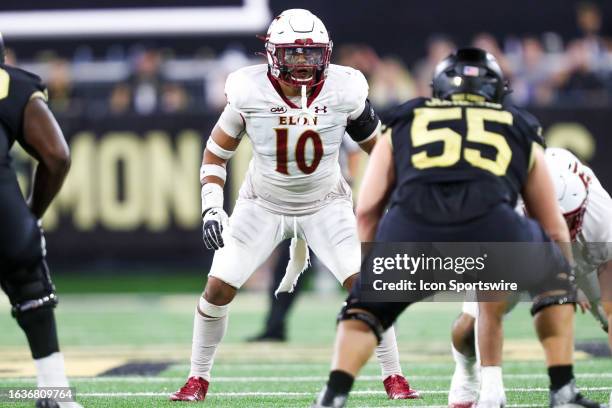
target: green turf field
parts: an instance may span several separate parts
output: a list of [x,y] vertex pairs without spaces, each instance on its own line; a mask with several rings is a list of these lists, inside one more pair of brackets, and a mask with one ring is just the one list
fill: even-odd
[[[62,346],[78,397],[85,407],[164,407],[178,405],[167,401],[168,394],[182,385],[189,368],[192,314],[198,294],[195,290],[193,294],[167,294],[63,295],[58,313]],[[216,360],[209,396],[202,406],[217,407],[307,407],[324,381],[328,370],[334,333],[334,318],[341,301],[341,296],[321,297],[307,295],[300,299],[293,314],[290,327],[290,343],[255,345],[244,343],[243,339],[257,332],[262,322],[266,298],[263,294],[242,293],[232,305],[228,333]],[[370,363],[357,383],[349,407],[432,407],[445,405],[452,368],[448,347],[449,326],[461,307],[457,303],[425,303],[408,310],[401,318],[397,329],[404,371],[414,387],[421,391],[424,398],[418,401],[386,401],[376,361]],[[522,305],[506,320],[506,346],[505,383],[510,406],[547,407],[547,381],[539,345],[535,340],[526,305]],[[23,335],[9,316],[6,299],[0,300],[0,383],[2,387],[33,386],[33,365],[29,359]],[[596,358],[584,352],[577,352],[576,368],[580,385],[591,398],[607,401],[612,387],[612,361],[609,357]],[[589,316],[579,316],[577,320],[577,336],[580,343],[589,340],[605,344],[605,335]],[[130,363],[159,363],[163,369],[153,376],[128,371],[123,375],[102,375],[105,371]],[[34,404],[0,403],[7,407],[26,407]]]

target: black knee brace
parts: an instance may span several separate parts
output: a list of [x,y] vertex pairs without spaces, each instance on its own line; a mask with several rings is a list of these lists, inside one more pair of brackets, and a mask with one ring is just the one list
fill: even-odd
[[47,265],[43,258],[30,267],[11,268],[6,270],[1,282],[2,288],[7,294],[11,303],[13,316],[26,335],[33,359],[43,358],[59,350],[56,325],[53,309],[57,303],[57,298]]
[[337,320],[339,324],[340,321],[351,320],[357,320],[362,322],[367,325],[376,337],[377,339],[377,343],[381,342],[384,331],[383,327],[379,320],[372,314],[364,311],[349,310],[349,306],[345,304],[342,309]]
[[557,305],[570,304],[576,304],[577,301],[575,293],[565,293],[561,294],[548,296],[540,296],[535,299],[533,303],[530,311],[532,316],[535,316],[537,313],[546,308]]
[[545,284],[536,291],[531,291],[533,302],[531,309],[531,315],[534,316],[543,309],[556,305],[573,304],[577,304],[577,288],[575,275],[572,270],[569,274],[563,273],[558,273],[554,276],[548,279]]
[[53,308],[57,305],[58,301],[54,286],[51,280],[46,260],[42,259],[33,266],[16,268],[4,276],[1,283],[3,288],[10,300],[12,307],[12,313],[13,317],[17,317],[22,314],[40,308]]

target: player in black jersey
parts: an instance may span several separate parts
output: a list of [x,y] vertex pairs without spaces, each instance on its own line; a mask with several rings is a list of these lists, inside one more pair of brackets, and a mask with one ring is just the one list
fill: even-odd
[[[361,241],[398,242],[545,242],[569,243],[569,232],[556,202],[553,184],[544,161],[537,121],[529,114],[501,104],[509,89],[493,56],[479,49],[462,49],[441,62],[436,68],[432,85],[434,99],[418,98],[399,106],[384,118],[390,133],[375,146],[364,179],[357,207],[358,227]],[[333,365],[327,385],[318,396],[313,407],[343,407],[356,375],[369,358],[381,335],[410,303],[367,302],[361,299],[361,284],[353,288],[340,314]],[[502,407],[505,402],[501,371],[502,328],[503,300],[480,303],[478,338],[482,367],[482,385],[478,407]],[[554,293],[558,303],[572,303],[575,295],[569,263],[572,259],[570,249],[563,245],[557,246],[546,276],[530,277],[534,280],[552,282],[545,293],[536,293],[534,309],[546,307],[547,295]],[[539,223],[520,216],[513,210],[520,193],[530,213]]]
[[[39,77],[26,71],[5,64],[3,43],[0,37],[0,285],[9,298],[12,308],[12,314],[26,335],[36,367],[38,387],[69,387],[65,374],[63,357],[59,350],[55,319],[53,310],[57,303],[57,298],[45,259],[45,249],[40,220],[61,187],[69,168],[70,161],[69,150],[60,128],[47,106],[47,92]],[[31,194],[26,202],[19,188],[9,152],[15,142],[19,143],[26,151],[38,161],[34,177]],[[46,399],[37,401],[37,407],[81,407],[75,402],[62,402]]]

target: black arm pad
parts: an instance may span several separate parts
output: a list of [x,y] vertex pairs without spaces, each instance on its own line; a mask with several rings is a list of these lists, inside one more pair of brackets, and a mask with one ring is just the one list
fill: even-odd
[[380,123],[380,119],[372,107],[369,100],[366,98],[364,110],[357,119],[350,120],[346,127],[346,131],[354,141],[358,142],[358,143],[363,141],[370,137]]

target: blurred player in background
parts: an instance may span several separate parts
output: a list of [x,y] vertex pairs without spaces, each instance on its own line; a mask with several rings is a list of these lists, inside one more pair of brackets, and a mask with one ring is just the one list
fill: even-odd
[[[248,339],[253,342],[262,341],[287,341],[286,331],[288,315],[303,286],[303,280],[298,281],[292,293],[280,293],[275,295],[276,288],[279,286],[286,272],[286,266],[290,257],[288,242],[282,242],[277,249],[278,255],[273,270],[273,275],[268,289],[269,295],[269,307],[263,331],[259,334]],[[339,158],[342,174],[349,186],[353,186],[353,181],[356,176],[359,167],[360,155],[361,150],[356,142],[351,139],[349,135],[345,133],[340,147]],[[316,256],[312,258],[312,268],[316,273],[323,272],[322,269],[326,269],[325,266],[320,264]]]
[[[237,291],[283,240],[291,238],[290,261],[277,292],[290,292],[308,263],[308,245],[345,288],[350,289],[357,278],[361,258],[350,188],[340,174],[338,154],[343,134],[348,133],[368,154],[375,145],[381,122],[367,99],[369,86],[362,74],[355,69],[329,64],[332,44],[321,20],[306,10],[294,9],[284,12],[273,20],[265,39],[268,63],[246,67],[229,75],[226,84],[227,105],[207,142],[201,171],[202,191],[203,233],[207,248],[217,250],[205,289],[195,313],[190,375],[186,384],[169,398],[176,401],[192,401],[205,399],[215,352],[226,331],[229,305]],[[223,208],[223,187],[226,177],[225,166],[246,133],[251,141],[254,154],[230,221]],[[387,331],[379,352],[385,387],[390,399],[419,397],[402,376],[394,330]]]
[[[69,387],[65,373],[63,356],[59,349],[54,309],[57,303],[57,298],[45,258],[45,243],[40,220],[60,189],[68,172],[70,161],[69,150],[61,130],[47,104],[46,90],[38,76],[4,64],[4,45],[0,35],[0,251],[0,285],[10,300],[13,315],[26,336],[36,366],[38,387]],[[38,161],[30,197],[25,201],[18,184],[9,153],[15,140]],[[51,399],[38,400],[36,406],[40,408],[69,407],[81,407],[76,402],[57,402]]]
[[[433,80],[433,99],[418,98],[401,105],[385,120],[392,133],[376,145],[365,174],[357,209],[359,235],[362,241],[397,242],[548,242],[552,239],[558,242],[569,242],[569,232],[556,204],[553,184],[547,169],[533,117],[515,108],[501,105],[508,88],[501,70],[494,57],[480,49],[460,49],[437,65]],[[381,335],[410,303],[362,301],[359,281],[353,288],[341,313],[331,371],[327,384],[316,398],[313,408],[344,407],[355,378],[369,358]],[[503,337],[501,311],[506,301],[493,301],[482,304],[478,338],[482,361],[482,384],[478,408],[499,408],[506,404],[501,371]],[[570,300],[573,295],[568,263],[557,247],[553,267],[536,280],[551,281],[550,291],[559,291]],[[520,216],[513,210],[520,192],[524,198],[527,208],[542,225]],[[496,149],[494,157],[483,155],[483,149]],[[389,211],[383,216],[388,201],[391,196]],[[571,260],[571,252],[566,248],[566,256]]]
[[[608,334],[612,350],[612,334],[609,329],[612,316],[612,200],[592,171],[567,150],[549,147],[544,154],[554,183],[557,199],[569,228],[573,246],[577,286],[586,295],[586,299],[580,302],[583,311],[588,309]],[[573,327],[574,310],[561,311],[559,305],[543,310],[535,316],[534,323],[546,355],[550,380],[550,407],[566,406],[599,408],[603,405],[584,398],[576,387],[573,371],[573,337],[559,336]],[[452,340],[452,350],[456,365],[449,395],[449,408],[468,408],[477,398],[479,386],[478,367],[473,334],[479,306],[473,302],[466,302],[460,315],[453,326]]]

